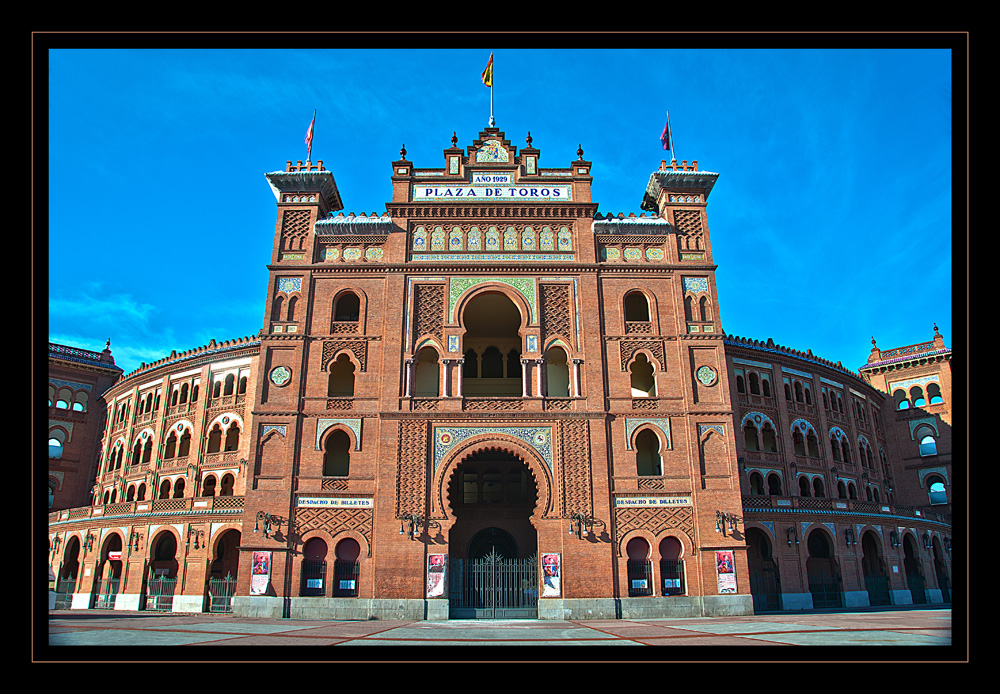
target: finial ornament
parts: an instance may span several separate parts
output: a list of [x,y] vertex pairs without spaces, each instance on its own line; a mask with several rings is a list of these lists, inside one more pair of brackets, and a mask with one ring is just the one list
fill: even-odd
[[526,142],[529,147],[531,147],[532,142],[532,138],[530,134],[530,131],[528,131]]
[[876,341],[874,337],[872,337],[872,343],[874,349],[876,346]]
[[405,147],[405,143],[401,148],[400,153],[401,159],[405,160],[405,156],[406,152]]
[[939,330],[938,326],[935,321],[934,326],[935,336],[938,336],[939,334]]
[[578,143],[578,149],[577,151],[578,157],[581,161],[582,160],[583,154],[582,145]]
[[458,137],[457,139],[457,131],[453,131],[453,135],[451,139],[452,144],[453,148],[457,146]]

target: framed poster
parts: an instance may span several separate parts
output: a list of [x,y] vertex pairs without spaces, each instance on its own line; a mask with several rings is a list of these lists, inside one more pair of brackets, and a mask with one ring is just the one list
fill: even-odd
[[266,594],[269,583],[271,560],[271,552],[267,551],[253,551],[252,558],[250,595],[262,595]]
[[446,567],[446,555],[442,554],[432,554],[428,556],[427,579],[427,598],[443,597],[445,589]]
[[717,576],[718,590],[719,594],[733,594],[737,593],[737,589],[734,559],[732,550],[715,551],[717,570]]
[[543,583],[542,597],[558,597],[561,593],[561,568],[560,555],[556,553],[542,553],[541,560]]

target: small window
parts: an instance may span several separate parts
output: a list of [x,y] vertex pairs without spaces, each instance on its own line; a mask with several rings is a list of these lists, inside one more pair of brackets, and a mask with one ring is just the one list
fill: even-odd
[[633,291],[626,295],[624,302],[625,314],[625,320],[628,322],[650,322],[649,304],[644,294],[638,291]]
[[929,502],[933,505],[948,504],[947,491],[943,482],[938,478],[933,478],[929,485]]
[[936,441],[933,436],[928,435],[922,437],[919,442],[919,452],[921,456],[930,456],[937,455]]

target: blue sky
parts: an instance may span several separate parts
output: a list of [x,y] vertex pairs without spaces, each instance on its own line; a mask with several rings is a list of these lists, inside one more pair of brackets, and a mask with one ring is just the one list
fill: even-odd
[[[729,334],[774,342],[858,369],[867,359],[873,335],[881,349],[930,340],[935,321],[949,346],[952,342],[951,52],[944,49],[522,50],[495,48],[493,100],[496,124],[519,149],[530,131],[542,167],[567,167],[580,145],[593,166],[592,193],[601,213],[637,213],[649,176],[668,155],[658,141],[669,108],[677,160],[697,160],[699,169],[720,173],[707,207],[724,330]],[[261,329],[276,206],[263,174],[307,156],[303,138],[314,108],[318,111],[312,157],[334,173],[347,213],[382,213],[390,196],[391,165],[402,145],[417,168],[440,167],[453,132],[466,147],[488,123],[491,93],[479,80],[491,48],[470,50],[59,49],[49,52],[49,341],[99,351],[109,337],[117,364],[126,370],[206,343],[256,334]]]

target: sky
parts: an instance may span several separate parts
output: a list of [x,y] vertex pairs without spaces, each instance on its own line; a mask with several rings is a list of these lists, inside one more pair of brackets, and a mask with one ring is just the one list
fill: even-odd
[[[519,150],[530,132],[541,167],[568,168],[580,146],[592,166],[592,195],[600,214],[638,213],[649,176],[669,154],[658,141],[669,111],[675,157],[720,175],[707,204],[722,326],[726,333],[806,351],[855,371],[867,361],[873,336],[881,350],[931,340],[934,323],[952,345],[952,59],[961,59],[946,48],[726,49],[495,49],[493,111],[497,126]],[[312,157],[333,172],[347,213],[383,213],[391,194],[391,166],[403,147],[416,168],[440,168],[454,131],[463,149],[489,124],[491,92],[479,79],[492,49],[53,49],[48,52],[48,341],[100,352],[109,338],[115,362],[127,372],[170,354],[258,333],[262,325],[277,206],[264,174],[306,157],[305,130],[317,111]]]

